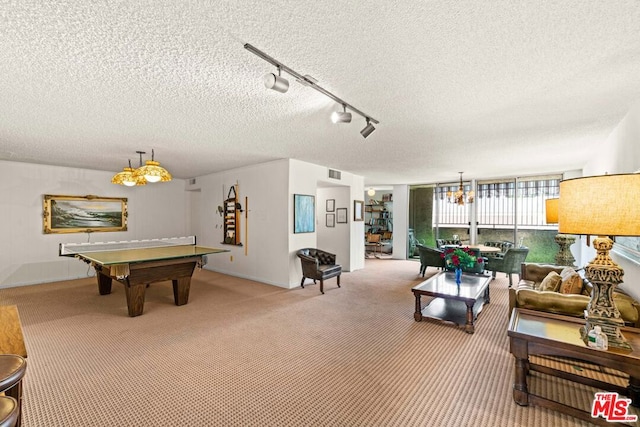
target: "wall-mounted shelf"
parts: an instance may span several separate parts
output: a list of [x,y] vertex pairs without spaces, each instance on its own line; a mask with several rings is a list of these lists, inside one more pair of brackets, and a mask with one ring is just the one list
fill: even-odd
[[238,200],[238,196],[236,190],[236,185],[233,185],[228,192],[227,198],[223,203],[224,227],[223,244],[227,244],[241,246],[240,233],[241,205]]

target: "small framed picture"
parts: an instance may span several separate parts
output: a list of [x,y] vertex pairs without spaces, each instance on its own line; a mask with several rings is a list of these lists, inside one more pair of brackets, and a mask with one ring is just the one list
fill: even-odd
[[326,202],[326,212],[334,212],[335,210],[335,199],[327,199]]
[[364,221],[364,201],[354,200],[354,221]]
[[337,213],[337,219],[336,217],[337,223],[347,223],[347,208],[337,208],[336,215]]
[[326,214],[326,227],[335,227],[335,214],[331,213],[330,214]]

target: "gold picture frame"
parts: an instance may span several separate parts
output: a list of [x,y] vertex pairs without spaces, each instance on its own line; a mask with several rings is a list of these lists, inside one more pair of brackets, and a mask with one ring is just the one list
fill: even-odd
[[107,232],[127,231],[127,198],[107,197],[101,197],[92,195],[82,196],[54,195],[43,195],[43,230],[45,234],[58,233]]

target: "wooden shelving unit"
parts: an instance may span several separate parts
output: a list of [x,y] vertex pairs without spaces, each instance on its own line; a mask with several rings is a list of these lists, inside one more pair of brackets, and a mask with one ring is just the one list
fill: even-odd
[[223,244],[227,244],[241,246],[240,233],[241,206],[238,200],[238,197],[236,189],[237,185],[233,185],[228,192],[227,198],[224,202],[224,208],[223,212],[224,218],[224,231]]

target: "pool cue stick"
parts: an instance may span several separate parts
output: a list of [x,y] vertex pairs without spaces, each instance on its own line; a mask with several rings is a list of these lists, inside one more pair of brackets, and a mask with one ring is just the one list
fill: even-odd
[[245,256],[249,255],[248,254],[248,198],[249,197],[245,196]]

